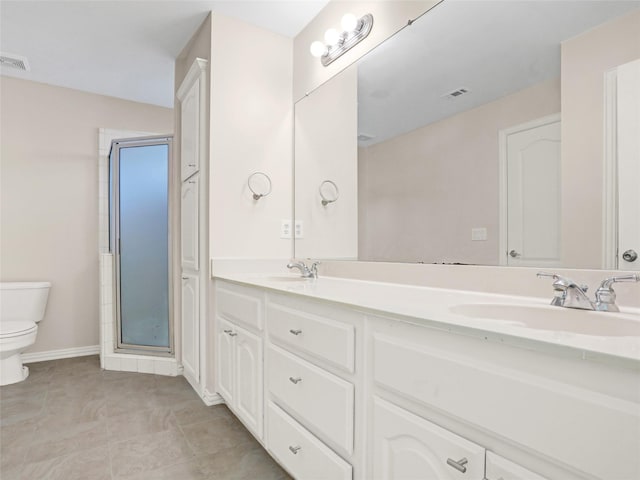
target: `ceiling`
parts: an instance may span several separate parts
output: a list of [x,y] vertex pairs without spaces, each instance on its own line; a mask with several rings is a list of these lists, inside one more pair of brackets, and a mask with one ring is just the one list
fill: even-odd
[[26,72],[0,66],[0,74],[125,99],[173,108],[174,86],[174,61],[210,11],[236,18],[291,38],[297,35],[330,0],[291,0],[165,1],[147,0],[107,1],[103,0],[59,1],[54,0],[36,1],[27,0],[11,1],[0,0],[0,52],[26,56],[32,71]]
[[[358,61],[358,129],[360,146],[369,146],[486,103],[560,75],[560,43],[600,24],[640,8],[640,0],[475,1],[445,0],[408,27]],[[452,99],[444,95],[462,88],[470,92]]]

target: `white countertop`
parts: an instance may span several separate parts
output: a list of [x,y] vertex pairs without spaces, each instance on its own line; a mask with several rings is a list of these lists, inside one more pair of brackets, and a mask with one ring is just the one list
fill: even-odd
[[[297,275],[275,274],[226,273],[215,278],[320,300],[336,302],[376,313],[399,315],[412,322],[467,335],[482,336],[487,340],[513,344],[532,349],[548,348],[558,352],[558,346],[568,355],[603,360],[632,360],[631,368],[639,368],[635,362],[640,361],[640,309],[625,309],[618,315],[548,306],[551,298],[543,298],[492,294],[460,290],[445,289],[330,277],[321,277],[317,279],[302,279]],[[481,313],[488,304],[490,309],[497,305],[503,319],[495,319],[476,314],[472,316],[459,313],[466,308],[479,308]],[[632,336],[622,336],[606,324],[610,319],[615,322],[621,321]],[[581,331],[581,322],[596,327],[586,329],[590,334],[572,332],[570,326],[564,331],[565,320],[567,325],[576,324]],[[525,325],[527,317],[534,320],[544,319],[543,325],[535,328]],[[524,323],[510,316],[523,306]]]

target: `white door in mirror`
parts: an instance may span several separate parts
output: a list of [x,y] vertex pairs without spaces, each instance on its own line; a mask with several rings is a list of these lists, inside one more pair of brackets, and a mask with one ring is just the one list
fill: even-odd
[[502,199],[503,219],[506,224],[502,232],[504,238],[503,264],[518,266],[556,266],[560,264],[561,247],[560,238],[560,220],[561,216],[560,199],[560,116],[554,115],[506,130],[501,133],[502,162],[503,176],[501,188],[505,193]]
[[640,252],[640,187],[640,134],[640,69],[640,59],[617,67],[617,147],[618,183],[618,268],[622,270],[631,270],[640,271],[640,260],[638,256]]

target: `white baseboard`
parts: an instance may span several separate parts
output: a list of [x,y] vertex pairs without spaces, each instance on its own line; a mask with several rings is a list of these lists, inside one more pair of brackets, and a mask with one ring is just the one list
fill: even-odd
[[223,398],[217,393],[214,393],[210,392],[205,388],[202,396],[201,397],[203,401],[207,406],[211,406],[225,403]]
[[23,363],[29,363],[54,360],[66,358],[79,357],[83,356],[96,355],[100,353],[100,348],[99,344],[94,346],[78,347],[72,348],[29,353],[23,353],[21,356]]

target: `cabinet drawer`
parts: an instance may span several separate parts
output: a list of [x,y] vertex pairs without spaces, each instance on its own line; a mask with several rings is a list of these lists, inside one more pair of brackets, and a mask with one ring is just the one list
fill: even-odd
[[437,479],[441,480],[458,479],[482,479],[484,474],[484,448],[384,400],[374,397],[373,418],[374,422],[372,462],[373,468],[372,477],[378,479]]
[[296,417],[311,430],[325,436],[350,455],[353,450],[354,411],[354,388],[352,384],[273,345],[268,350],[268,390],[286,410]]
[[273,403],[269,402],[267,410],[267,448],[282,465],[298,480],[312,479],[317,480],[350,480],[352,476],[352,467],[338,456],[319,440]]
[[219,285],[216,290],[216,295],[215,299],[217,307],[217,313],[221,316],[233,322],[248,326],[256,330],[261,331],[263,326],[261,307],[261,299],[250,294],[241,292],[242,288],[235,289],[224,287]]
[[354,331],[354,326],[349,324],[332,320],[316,315],[274,304],[267,304],[267,311],[270,336],[289,347],[315,356],[351,373],[354,372],[354,352],[355,348]]
[[487,451],[486,454],[486,480],[546,480],[545,478],[502,457],[491,452]]

